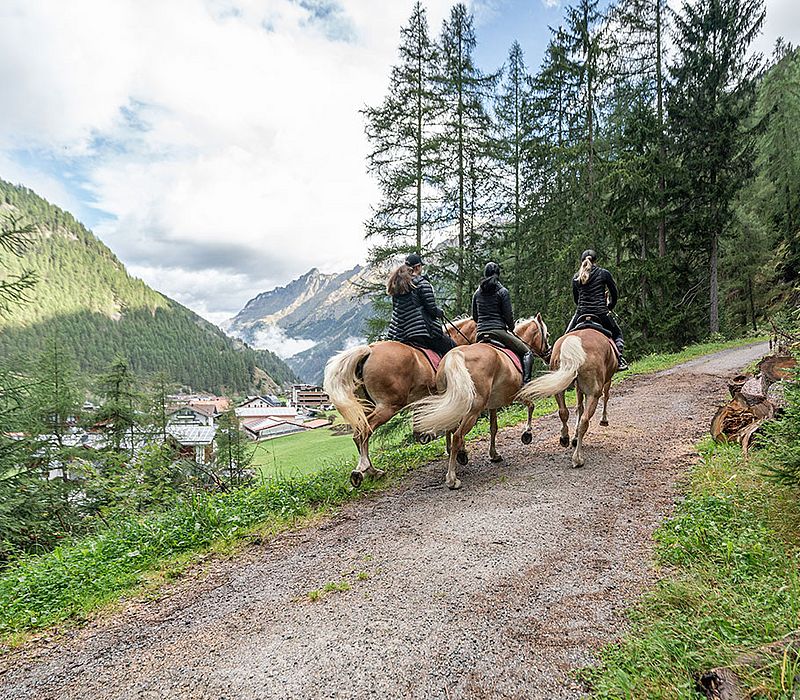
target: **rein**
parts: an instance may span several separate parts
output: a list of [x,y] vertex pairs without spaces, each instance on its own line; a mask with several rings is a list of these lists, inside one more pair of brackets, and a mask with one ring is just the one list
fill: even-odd
[[471,342],[460,330],[454,323],[443,314],[442,315],[444,321],[450,325],[467,343],[467,344],[471,344]]

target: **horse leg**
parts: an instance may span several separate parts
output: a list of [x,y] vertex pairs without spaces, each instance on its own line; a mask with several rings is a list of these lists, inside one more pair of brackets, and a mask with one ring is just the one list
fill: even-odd
[[352,485],[357,488],[363,481],[364,474],[368,474],[374,478],[382,477],[385,472],[374,467],[369,456],[369,440],[373,432],[397,413],[399,409],[390,406],[379,405],[367,416],[368,430],[364,433],[353,436],[359,452],[359,461],[355,469],[351,472],[350,479]]
[[559,417],[562,423],[562,429],[559,442],[562,447],[568,447],[570,443],[568,423],[569,417],[569,412],[566,404],[564,392],[560,392],[555,396],[559,409],[558,411]]
[[611,384],[610,380],[603,386],[603,411],[600,423],[601,426],[608,426],[607,409]]
[[456,464],[466,465],[468,461],[468,457],[465,447],[465,438],[477,421],[479,413],[473,412],[464,417],[452,436],[452,442],[448,465],[448,471],[446,477],[446,485],[452,490],[460,488],[461,484],[460,480],[456,477]]
[[528,417],[527,418],[527,426],[521,437],[522,443],[527,445],[532,443],[532,420],[534,405],[530,404],[527,408]]
[[490,447],[489,454],[490,462],[495,463],[502,461],[503,458],[498,453],[496,449],[496,436],[498,431],[497,412],[495,409],[489,410],[490,424]]
[[452,433],[451,431],[447,431],[446,436],[446,451],[448,455],[451,453]]
[[577,432],[576,448],[572,458],[573,467],[581,467],[585,464],[582,450],[584,437],[588,429],[589,424],[594,414],[598,404],[600,395],[592,395],[587,397],[587,406],[581,417]]
[[576,431],[575,436],[572,441],[572,447],[575,447],[577,443],[577,435],[584,410],[584,395],[580,388],[576,382]]

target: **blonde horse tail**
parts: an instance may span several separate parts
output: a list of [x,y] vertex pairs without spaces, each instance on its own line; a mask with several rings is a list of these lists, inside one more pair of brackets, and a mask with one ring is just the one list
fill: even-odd
[[324,373],[323,387],[345,422],[351,425],[356,435],[363,435],[368,433],[369,427],[363,403],[356,395],[356,390],[363,384],[363,380],[358,376],[359,365],[368,358],[372,351],[369,345],[361,345],[354,348],[340,352],[327,362]]
[[516,395],[516,399],[523,403],[529,404],[538,399],[554,395],[564,391],[572,384],[587,357],[579,337],[571,335],[565,338],[560,348],[559,370],[549,372],[525,385]]
[[437,374],[440,385],[445,389],[442,393],[419,400],[410,405],[414,413],[413,423],[415,432],[426,434],[435,434],[454,429],[471,410],[476,397],[476,389],[462,353],[456,348],[447,353],[443,359]]

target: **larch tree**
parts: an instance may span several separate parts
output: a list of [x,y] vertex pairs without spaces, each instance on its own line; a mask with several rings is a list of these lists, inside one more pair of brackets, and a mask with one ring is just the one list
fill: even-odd
[[686,250],[704,255],[707,260],[707,276],[700,281],[708,288],[708,331],[716,334],[720,328],[719,291],[719,260],[720,242],[731,230],[733,219],[733,204],[738,192],[751,176],[754,156],[754,134],[747,128],[754,107],[756,82],[762,58],[749,52],[750,44],[760,31],[765,15],[763,0],[685,0],[681,12],[674,17],[675,62],[671,67],[673,86],[670,93],[669,114],[679,172],[676,178],[676,205],[683,222]]
[[438,185],[435,149],[432,142],[432,131],[437,109],[432,79],[436,55],[435,46],[429,36],[426,12],[418,1],[406,26],[402,28],[398,64],[392,68],[386,98],[379,106],[365,108],[366,131],[371,147],[367,160],[368,171],[376,177],[381,191],[381,199],[366,224],[367,237],[377,241],[371,252],[374,261],[383,262],[401,251],[423,253],[427,235],[436,224],[437,210],[433,195]]

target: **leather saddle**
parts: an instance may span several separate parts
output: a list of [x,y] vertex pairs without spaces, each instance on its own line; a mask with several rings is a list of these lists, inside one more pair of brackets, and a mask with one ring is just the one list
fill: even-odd
[[612,338],[612,334],[601,324],[597,316],[592,314],[582,314],[577,320],[575,325],[570,331],[584,330],[589,329],[598,331],[610,339]]

